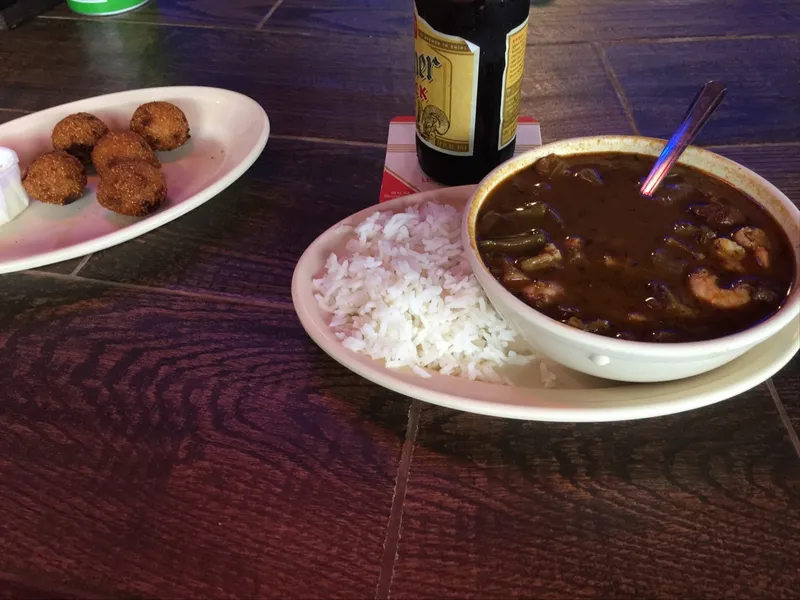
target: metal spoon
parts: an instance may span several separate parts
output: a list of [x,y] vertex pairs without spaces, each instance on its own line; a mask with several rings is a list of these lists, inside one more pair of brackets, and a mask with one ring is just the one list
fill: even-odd
[[695,97],[685,115],[683,121],[667,143],[652,169],[642,185],[640,191],[643,196],[651,197],[683,152],[687,148],[710,118],[720,104],[728,89],[723,83],[716,81],[710,81],[703,86]]

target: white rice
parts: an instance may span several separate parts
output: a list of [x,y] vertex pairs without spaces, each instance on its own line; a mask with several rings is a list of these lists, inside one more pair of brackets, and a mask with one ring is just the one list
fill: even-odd
[[[422,377],[431,377],[426,369],[444,374],[497,383],[509,383],[496,369],[505,365],[527,365],[535,358],[531,353],[515,353],[515,334],[493,308],[470,269],[460,238],[461,213],[451,206],[427,203],[400,213],[376,212],[353,229],[343,257],[333,254],[328,258],[324,275],[314,281],[315,295],[321,306],[332,314],[330,325],[345,347],[385,362],[387,367],[405,367]],[[543,384],[553,386],[552,373],[540,366]]]

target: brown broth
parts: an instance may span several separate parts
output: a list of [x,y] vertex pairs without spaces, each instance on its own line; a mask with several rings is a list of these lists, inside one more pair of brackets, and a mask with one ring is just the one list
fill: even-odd
[[[478,218],[476,232],[483,261],[503,285],[548,317],[605,335],[639,341],[687,342],[717,338],[746,329],[774,314],[785,300],[795,276],[793,252],[787,236],[773,218],[752,199],[726,183],[700,171],[679,165],[675,167],[652,200],[639,195],[639,185],[654,164],[654,158],[630,154],[604,153],[542,160],[502,182],[485,201]],[[745,256],[726,260],[715,255],[712,233],[718,238],[732,238],[741,226],[763,229],[769,242],[769,266],[760,265],[753,249],[745,249]],[[689,287],[689,275],[703,268],[718,276],[718,286],[746,288],[751,300],[736,308],[719,306],[726,296],[716,295],[698,298]],[[511,238],[531,231],[544,236],[562,252],[562,260],[543,270],[528,271],[520,278],[520,267],[532,264],[525,260],[540,253],[540,244],[518,250],[507,244]],[[562,287],[563,293],[552,303],[531,299],[528,292],[531,280]],[[567,238],[583,240],[582,257],[568,251]],[[678,223],[684,224],[677,235],[674,229]],[[504,248],[484,247],[499,242]],[[664,242],[667,236],[679,241]]]

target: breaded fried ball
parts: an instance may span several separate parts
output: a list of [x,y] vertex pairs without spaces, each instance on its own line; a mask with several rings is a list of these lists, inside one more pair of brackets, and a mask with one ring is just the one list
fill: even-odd
[[27,169],[22,181],[23,187],[31,198],[46,203],[60,205],[66,205],[78,199],[82,196],[87,183],[87,179],[84,167],[80,160],[65,152],[58,150],[43,155],[36,159]]
[[104,171],[117,164],[133,160],[142,160],[157,168],[160,167],[160,162],[143,138],[132,131],[110,132],[99,140],[92,151],[92,161],[98,173],[102,176]]
[[161,101],[145,103],[137,108],[131,120],[131,130],[142,136],[153,150],[160,151],[170,151],[182,146],[189,138],[189,125],[186,117],[182,110],[173,104]]
[[52,142],[55,149],[65,151],[73,155],[86,165],[90,163],[92,150],[99,140],[110,131],[104,122],[90,113],[83,112],[70,115],[58,122],[52,131]]
[[161,170],[142,160],[132,160],[115,165],[106,170],[101,177],[97,190],[97,200],[104,208],[120,214],[131,216],[144,216],[152,212],[159,207],[166,197],[167,191],[166,180]]

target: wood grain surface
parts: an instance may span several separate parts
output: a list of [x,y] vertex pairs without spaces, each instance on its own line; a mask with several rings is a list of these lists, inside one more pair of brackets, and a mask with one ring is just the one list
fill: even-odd
[[[736,0],[727,2],[723,11],[716,0],[682,0],[667,2],[656,0],[621,2],[617,0],[539,0],[531,3],[529,44],[650,38],[705,36],[783,35],[796,33],[800,28],[800,14],[793,0]],[[284,0],[265,24],[266,31],[286,31],[306,35],[321,35],[333,32],[344,34],[394,37],[407,35],[412,26],[413,5],[411,0]],[[215,26],[248,25],[265,2],[233,2],[230,9],[220,10],[218,2],[162,1],[116,18],[122,20],[176,23],[202,23]],[[68,9],[64,7],[50,13],[54,15],[69,15]]]
[[55,6],[59,4],[62,0],[27,0],[23,2],[15,0],[0,0],[0,31],[13,29],[25,22],[51,10]]
[[88,257],[81,257],[69,260],[44,266],[34,270],[36,271],[47,272],[68,275],[73,274],[82,267]]
[[[144,9],[106,20],[76,16],[63,6],[11,32],[0,32],[0,123],[28,112],[103,93],[156,85],[211,85],[241,91],[264,105],[274,128],[265,153],[239,182],[196,211],[122,246],[42,270],[0,277],[0,598],[632,598],[797,598],[800,570],[800,363],[797,357],[768,383],[729,401],[690,413],[640,422],[590,425],[519,423],[424,406],[366,382],[325,356],[302,331],[290,304],[289,281],[304,248],[331,224],[377,201],[389,118],[413,111],[411,0],[154,0]],[[799,3],[794,0],[533,0],[521,112],[540,119],[544,141],[605,132],[668,136],[700,82],[716,76],[729,83],[729,96],[700,141],[760,173],[796,200],[800,199]]]
[[800,104],[800,79],[797,75],[800,62],[800,37],[768,39],[748,39],[662,43],[624,43],[608,45],[606,53],[631,106],[642,134],[658,137],[668,137],[680,121],[696,91],[706,80],[717,79],[728,84],[728,94],[715,115],[698,137],[698,143],[713,144],[751,142],[797,142],[800,138],[800,121],[796,107]]
[[92,600],[103,597],[103,595],[84,588],[76,589],[52,581],[39,574],[33,576],[13,574],[5,572],[0,574],[0,599],[6,600]]
[[289,31],[303,34],[322,35],[332,32],[344,34],[393,37],[407,37],[413,29],[413,0],[329,0],[322,2],[315,0],[285,0],[265,24],[265,31]]
[[11,582],[7,582],[0,580],[0,599],[7,600],[76,600],[82,597],[70,594],[57,594],[49,589],[42,589],[25,583]]
[[0,109],[0,123],[4,123],[15,119],[22,116],[27,113],[23,111],[15,110]]
[[553,46],[528,46],[526,54],[525,70],[522,90],[521,113],[540,119],[543,139],[545,143],[568,137],[603,134],[626,134],[632,131],[599,56],[589,44],[566,44]]
[[[413,110],[412,62],[413,50],[410,37],[396,40],[330,36],[323,45],[316,37],[272,35],[262,32],[173,27],[110,21],[37,19],[10,35],[0,36],[0,107],[38,110],[69,101],[110,92],[163,85],[206,85],[231,89],[250,96],[263,105],[274,122],[273,133],[385,142],[388,122],[393,117]],[[312,56],[314,68],[308,68]]]
[[718,0],[640,0],[630,1],[608,0],[532,0],[529,43],[617,40],[647,38],[673,38],[688,37],[796,34],[800,28],[800,12],[794,0],[729,0],[723,3]]
[[779,598],[795,597],[800,547],[800,463],[764,385],[733,400],[690,413],[637,422],[589,425],[524,423],[486,418],[433,407],[423,407],[409,478],[400,544],[391,598],[431,597],[444,598]]
[[[260,102],[274,119],[274,133],[385,143],[388,120],[413,112],[410,38],[394,39],[330,36],[322,53],[316,38],[297,36],[290,45],[284,37],[262,33],[173,28],[115,22],[39,20],[20,30],[13,41],[0,38],[0,72],[10,84],[0,89],[0,106],[37,110],[70,100],[131,88],[171,84],[223,86],[246,94]],[[601,61],[589,44],[529,47],[521,110],[542,120],[544,135],[551,139],[585,134],[630,132],[630,128]],[[49,87],[37,84],[38,71],[26,66],[35,63],[37,55],[43,59],[51,48],[38,39],[51,39],[65,50],[56,80]],[[83,39],[103,48],[103,61],[85,61],[82,54]],[[315,56],[315,69],[309,70],[305,65],[309,55]]]
[[[793,427],[796,434],[800,432],[800,353],[792,359],[788,365],[773,377],[774,386],[787,412],[787,416]],[[795,442],[800,454],[800,441],[795,435]]]
[[255,597],[308,598],[369,596],[377,586],[382,546],[409,402],[356,377],[329,359],[303,334],[291,311],[124,289],[45,276],[8,275],[0,292],[0,364],[14,366],[0,371],[0,502],[7,517],[0,524],[0,569],[38,571],[69,584],[158,597]]

